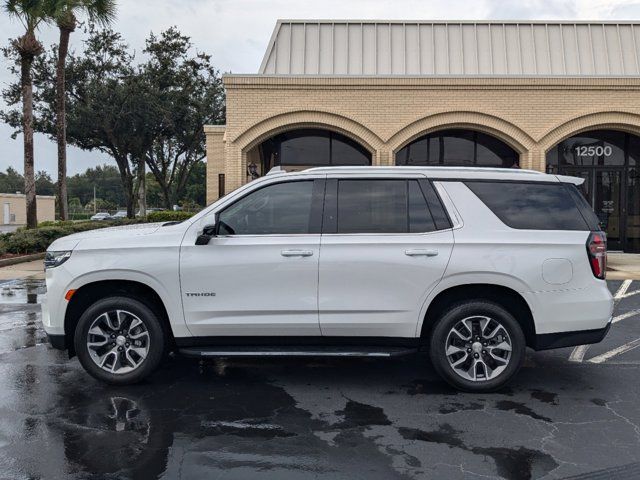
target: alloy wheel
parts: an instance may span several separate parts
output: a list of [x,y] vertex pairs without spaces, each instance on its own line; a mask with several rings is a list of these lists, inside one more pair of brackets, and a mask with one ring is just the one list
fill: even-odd
[[508,332],[500,322],[493,318],[486,316],[472,316],[463,319],[456,323],[447,335],[445,347],[446,356],[450,366],[457,375],[468,381],[480,382],[494,379],[506,369],[510,362],[512,350],[512,342]]
[[150,341],[148,329],[142,320],[134,314],[125,310],[110,310],[100,315],[92,322],[87,335],[87,346],[90,357],[98,367],[110,373],[119,375],[134,371],[143,363],[149,353]]

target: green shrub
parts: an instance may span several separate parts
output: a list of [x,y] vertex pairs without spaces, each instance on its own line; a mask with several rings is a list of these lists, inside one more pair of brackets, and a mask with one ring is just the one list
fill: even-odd
[[43,222],[38,229],[30,229],[21,228],[11,233],[4,234],[0,236],[0,255],[4,253],[25,254],[44,252],[52,242],[59,238],[75,233],[108,227],[137,223],[143,223],[143,220],[137,219],[125,219],[117,221],[93,222],[56,222],[52,224],[49,222]]
[[40,233],[38,230],[28,230],[19,230],[9,235],[4,241],[6,248],[9,253],[20,254],[25,254],[45,251],[49,243],[45,235]]
[[194,215],[192,213],[181,211],[176,211],[166,210],[164,211],[158,211],[152,212],[148,214],[147,219],[150,222],[157,222],[178,221],[182,221],[187,219]]

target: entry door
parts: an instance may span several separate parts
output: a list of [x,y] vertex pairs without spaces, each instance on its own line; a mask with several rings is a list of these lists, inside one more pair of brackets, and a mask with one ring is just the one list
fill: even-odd
[[[415,336],[421,308],[427,296],[442,278],[453,247],[453,235],[441,205],[434,205],[430,212],[425,199],[425,194],[417,180],[393,179],[364,180],[341,178],[327,183],[319,275],[319,301],[320,323],[323,336],[410,337]],[[437,198],[432,186],[425,180],[426,198]],[[435,219],[431,212],[436,212],[440,220]]]
[[6,224],[10,224],[10,202],[9,204],[8,202],[3,204],[3,223]]
[[621,201],[623,184],[621,170],[602,170],[596,169],[593,174],[594,178],[593,191],[593,206],[596,213],[604,230],[607,234],[607,240],[608,248],[612,250],[622,250],[624,242],[624,234],[625,230],[624,225],[625,210]]
[[180,275],[185,319],[190,332],[195,336],[320,336],[317,305],[318,267],[320,240],[319,226],[322,203],[323,181],[308,180],[273,183],[251,192],[218,214],[217,235],[206,245],[195,245],[192,237],[186,236],[181,249]]
[[624,187],[621,169],[581,168],[566,168],[562,173],[567,175],[585,178],[584,184],[579,187],[598,217],[602,228],[607,233],[608,248],[612,250],[620,250],[624,249],[626,209],[622,201],[623,197],[622,191]]

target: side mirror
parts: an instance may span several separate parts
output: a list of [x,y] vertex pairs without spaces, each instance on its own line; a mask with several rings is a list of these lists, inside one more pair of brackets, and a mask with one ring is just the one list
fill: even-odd
[[202,233],[196,239],[195,245],[207,245],[211,239],[216,236],[216,223],[212,223],[214,224],[209,224],[204,227]]

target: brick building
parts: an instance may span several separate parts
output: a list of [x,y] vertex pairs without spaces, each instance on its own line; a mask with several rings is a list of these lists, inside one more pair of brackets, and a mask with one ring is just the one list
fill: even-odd
[[224,75],[227,98],[227,125],[205,127],[207,142],[207,199],[209,203],[277,165],[289,170],[324,165],[467,165],[524,168],[585,177],[584,192],[603,224],[612,250],[640,251],[640,46],[640,23],[616,22],[469,22],[325,21],[281,20],[276,25],[258,74]]

